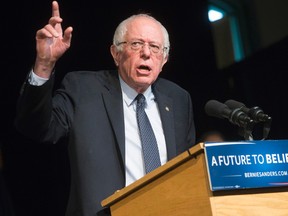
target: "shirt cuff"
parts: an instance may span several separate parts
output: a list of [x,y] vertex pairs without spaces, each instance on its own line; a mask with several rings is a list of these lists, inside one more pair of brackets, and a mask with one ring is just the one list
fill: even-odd
[[49,79],[50,78],[46,78],[40,77],[33,72],[33,70],[30,71],[32,72],[30,72],[28,80],[29,84],[36,86],[40,86],[47,82]]

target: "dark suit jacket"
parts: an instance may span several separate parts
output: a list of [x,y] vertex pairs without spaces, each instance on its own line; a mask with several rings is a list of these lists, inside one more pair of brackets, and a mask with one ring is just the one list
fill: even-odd
[[[16,126],[20,132],[38,141],[57,143],[62,136],[67,136],[71,171],[71,188],[67,211],[68,216],[93,216],[102,209],[101,201],[125,186],[125,144],[123,106],[121,89],[117,71],[108,71],[81,71],[68,73],[63,80],[60,88],[52,95],[54,77],[41,86],[30,86],[27,81],[23,86],[19,100],[16,121]],[[169,160],[186,150],[195,144],[195,133],[192,104],[189,93],[175,84],[161,77],[151,86],[157,101],[163,126]]]

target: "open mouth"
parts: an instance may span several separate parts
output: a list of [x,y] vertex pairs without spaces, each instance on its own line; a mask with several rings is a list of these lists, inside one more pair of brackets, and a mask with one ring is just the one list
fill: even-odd
[[141,65],[137,68],[140,69],[142,71],[151,71],[151,68],[149,66],[145,65]]

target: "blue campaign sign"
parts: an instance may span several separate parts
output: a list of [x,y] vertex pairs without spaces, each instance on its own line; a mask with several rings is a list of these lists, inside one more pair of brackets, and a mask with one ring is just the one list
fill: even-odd
[[210,184],[210,188],[212,191],[237,189],[269,187],[277,187],[288,186],[288,140],[262,140],[260,141],[225,142],[205,142],[204,146],[206,161]]

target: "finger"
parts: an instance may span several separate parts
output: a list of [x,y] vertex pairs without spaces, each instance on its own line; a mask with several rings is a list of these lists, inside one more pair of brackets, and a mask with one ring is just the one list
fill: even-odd
[[51,38],[54,36],[51,34],[51,32],[44,28],[43,28],[39,30],[38,30],[36,34],[36,39]]
[[56,16],[54,17],[60,17],[60,15],[59,6],[57,1],[53,1],[52,4],[52,17]]
[[58,17],[51,17],[49,20],[49,24],[53,26],[55,26],[57,24],[62,22],[64,20],[62,18]]
[[[59,35],[62,35],[62,28],[61,26],[62,18],[58,17],[52,17],[49,19],[49,23],[50,24],[46,25],[46,27],[50,25],[49,30],[51,26],[52,27],[53,27],[55,31],[57,31]],[[59,36],[54,36],[57,37]]]
[[46,30],[53,36],[55,37],[59,37],[59,35],[63,34],[56,29],[55,28],[54,26],[48,24],[43,28]]

